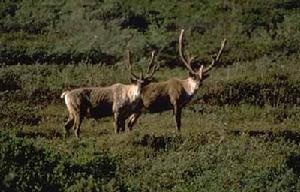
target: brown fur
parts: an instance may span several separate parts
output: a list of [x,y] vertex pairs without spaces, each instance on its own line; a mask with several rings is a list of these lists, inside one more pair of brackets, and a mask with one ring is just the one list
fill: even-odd
[[[191,66],[191,61],[192,63],[194,57],[191,57],[186,60],[184,57],[182,50],[182,42],[183,34],[184,30],[182,30],[179,39],[179,54],[182,61],[186,67],[189,71],[189,77],[183,80],[176,78],[172,78],[168,80],[156,83],[151,83],[143,88],[142,89],[141,97],[142,99],[143,109],[153,113],[157,112],[161,112],[167,110],[173,110],[173,114],[176,127],[177,130],[180,131],[181,125],[181,117],[182,109],[191,99],[195,93],[198,89],[204,79],[208,78],[208,73],[220,58],[222,52],[225,45],[226,40],[224,39],[222,43],[221,48],[215,58],[214,56],[211,65],[204,69],[203,68],[203,64],[198,71],[194,71]],[[131,129],[134,125],[141,114],[143,110],[141,108],[138,112],[133,114],[129,117],[128,128]]]
[[186,93],[186,80],[182,80],[177,78],[173,78],[166,81],[161,82],[157,83],[152,83],[146,86],[142,89],[142,95],[143,105],[149,110],[154,112],[158,112],[162,111],[166,109],[171,109],[173,104],[174,105],[183,106],[188,102],[188,100],[192,97]]
[[166,81],[155,83],[151,83],[143,88],[141,93],[142,103],[144,109],[130,116],[128,124],[128,129],[132,129],[138,118],[141,115],[142,111],[147,111],[153,113],[162,112],[168,110],[173,110],[173,114],[175,122],[176,128],[179,132],[181,127],[181,116],[182,108],[190,101],[194,94],[189,95],[187,91],[188,87],[188,78],[183,80],[176,78],[172,78]]
[[75,132],[76,137],[79,137],[80,131],[80,126],[82,121],[84,117],[91,117],[96,119],[108,116],[114,115],[115,123],[115,131],[118,132],[125,129],[125,120],[131,113],[135,112],[138,105],[140,101],[140,96],[141,84],[139,83],[136,85],[126,85],[118,83],[108,87],[102,87],[80,88],[65,92],[62,94],[62,98],[64,98],[68,109],[69,115],[68,121],[65,125],[66,132],[69,134],[69,130],[73,127]]

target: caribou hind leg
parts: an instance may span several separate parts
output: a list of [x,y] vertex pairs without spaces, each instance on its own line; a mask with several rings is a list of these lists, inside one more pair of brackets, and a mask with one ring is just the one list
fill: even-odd
[[82,117],[80,114],[76,114],[78,115],[75,115],[74,124],[74,132],[76,137],[79,138],[80,136],[80,128],[82,121],[83,118]]
[[70,135],[70,130],[74,125],[74,118],[71,116],[70,115],[66,123],[65,124],[64,129],[65,127],[65,137],[69,137]]

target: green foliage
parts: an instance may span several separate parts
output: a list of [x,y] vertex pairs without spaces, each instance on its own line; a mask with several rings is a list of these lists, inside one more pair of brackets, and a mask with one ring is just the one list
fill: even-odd
[[119,65],[105,67],[101,65],[92,65],[84,63],[81,63],[77,65],[68,65],[64,66],[56,65],[51,65],[51,66],[39,64],[24,66],[20,65],[6,66],[0,68],[0,75],[1,91],[8,91],[23,90],[27,92],[27,94],[34,94],[34,91],[41,89],[52,91],[55,91],[63,89],[72,87],[87,86],[102,86],[111,84],[117,82],[129,82],[129,73],[125,66],[124,62]]
[[86,189],[99,191],[103,191],[103,185],[108,183],[111,179],[115,177],[116,169],[116,163],[115,159],[107,154],[98,154],[90,161],[84,164],[79,164],[72,160],[71,156],[63,156],[50,150],[47,146],[42,147],[36,147],[33,142],[22,139],[15,138],[10,136],[6,133],[0,132],[0,139],[1,143],[0,150],[0,163],[1,167],[0,171],[1,189],[3,191],[65,191],[70,190],[70,191]]
[[21,126],[28,125],[33,126],[39,124],[41,120],[41,116],[37,114],[36,113],[37,108],[32,105],[28,105],[27,103],[9,103],[1,101],[2,107],[0,114],[1,124],[0,122],[1,127],[5,128],[9,128],[17,126],[23,127]]
[[260,84],[248,82],[244,81],[245,82],[234,82],[226,84],[223,88],[212,89],[207,93],[202,96],[205,102],[223,105],[226,104],[230,104],[237,105],[241,103],[247,103],[262,106],[268,104],[274,106],[278,106],[283,104],[288,105],[299,105],[299,101],[298,96],[300,93],[299,84],[290,84],[285,81],[276,81],[276,79],[273,83],[267,84],[260,83]]
[[268,191],[292,191],[297,190],[296,182],[298,182],[297,175],[293,173],[287,162],[289,158],[289,153],[284,150],[290,150],[291,145],[267,142],[244,136],[240,138],[231,140],[219,146],[214,143],[208,143],[191,147],[191,142],[185,141],[178,150],[166,152],[167,154],[152,158],[151,163],[144,165],[140,174],[139,172],[140,181],[136,181],[133,176],[130,181],[131,187],[139,191],[163,190],[168,191],[253,191],[257,190]]
[[128,0],[120,2],[115,0],[93,1],[59,1],[55,0],[19,1],[6,1],[1,4],[0,11],[1,34],[0,62],[5,64],[44,62],[51,63],[63,63],[87,61],[94,63],[102,63],[113,64],[121,59],[125,50],[129,48],[134,52],[139,53],[139,57],[143,57],[152,49],[162,50],[162,58],[176,58],[177,54],[176,46],[179,30],[183,28],[187,29],[186,37],[189,43],[187,48],[190,52],[202,56],[198,61],[209,62],[211,54],[215,52],[222,38],[226,37],[229,43],[228,48],[229,52],[223,59],[226,63],[238,60],[249,61],[268,55],[275,55],[288,56],[298,53],[299,47],[299,16],[298,12],[299,7],[297,3],[275,0],[264,2],[259,0],[251,1],[185,1],[145,1]]

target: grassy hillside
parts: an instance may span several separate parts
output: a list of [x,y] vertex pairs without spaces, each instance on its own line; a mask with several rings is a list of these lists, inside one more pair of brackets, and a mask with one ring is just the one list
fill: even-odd
[[[300,191],[300,70],[299,66],[300,52],[300,3],[295,0],[245,0],[241,1],[201,0],[178,1],[138,0],[84,0],[35,0],[4,0],[0,5],[0,169],[0,191],[181,191]],[[210,57],[218,50],[221,41],[225,36],[228,40],[220,65],[213,70],[193,99],[183,112],[181,133],[176,133],[171,111],[155,114],[143,114],[134,130],[114,135],[112,117],[99,120],[85,119],[82,125],[82,135],[80,141],[73,137],[65,139],[63,126],[67,118],[67,110],[60,96],[63,90],[85,86],[104,86],[118,82],[129,83],[129,74],[124,65],[124,52],[128,49],[132,50],[137,69],[144,68],[151,50],[159,50],[162,67],[155,75],[157,82],[173,77],[185,78],[188,73],[178,58],[178,37],[181,27],[186,29],[185,43],[187,52],[197,56],[195,65],[210,63]]]

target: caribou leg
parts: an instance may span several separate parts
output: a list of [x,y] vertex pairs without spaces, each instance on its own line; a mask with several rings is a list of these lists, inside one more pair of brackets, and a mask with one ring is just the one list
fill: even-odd
[[136,123],[141,114],[142,113],[135,113],[133,114],[129,117],[128,125],[127,123],[127,125],[129,130],[131,131],[133,127]]
[[181,120],[182,108],[176,105],[175,104],[173,111],[173,115],[175,123],[176,129],[179,133],[180,132],[181,124]]
[[80,128],[82,121],[83,118],[82,118],[80,114],[76,114],[75,116],[74,123],[74,132],[76,137],[79,138],[80,136]]

